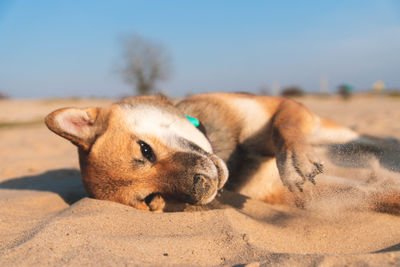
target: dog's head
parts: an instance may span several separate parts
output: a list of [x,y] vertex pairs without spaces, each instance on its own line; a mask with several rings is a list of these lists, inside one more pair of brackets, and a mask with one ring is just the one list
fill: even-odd
[[152,198],[173,199],[192,204],[205,204],[210,202],[227,180],[228,174],[226,165],[219,157],[214,154],[209,141],[188,119],[163,96],[142,96],[123,101],[104,108],[63,108],[50,113],[46,118],[46,125],[55,133],[69,140],[78,147],[81,170],[84,185],[91,197],[110,200],[133,206],[140,209],[156,210],[161,208],[151,204]]

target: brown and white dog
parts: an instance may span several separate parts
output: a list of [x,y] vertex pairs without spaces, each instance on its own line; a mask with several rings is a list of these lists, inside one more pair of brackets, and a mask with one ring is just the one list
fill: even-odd
[[[240,93],[214,93],[197,95],[173,102],[160,95],[135,97],[123,100],[104,108],[65,108],[54,111],[46,117],[46,123],[50,130],[69,140],[78,147],[81,171],[84,185],[90,196],[99,199],[109,200],[129,205],[141,210],[162,211],[167,200],[173,199],[192,204],[207,204],[215,198],[219,189],[223,187],[253,198],[272,203],[281,203],[294,191],[302,191],[303,184],[308,182],[315,183],[314,177],[323,171],[323,166],[313,152],[312,144],[324,142],[345,142],[358,138],[358,134],[314,114],[301,104],[289,99],[262,96]],[[196,128],[185,115],[197,118],[201,123]]]

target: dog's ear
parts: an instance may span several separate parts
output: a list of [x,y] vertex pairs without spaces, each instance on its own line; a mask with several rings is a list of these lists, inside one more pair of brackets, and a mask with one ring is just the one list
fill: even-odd
[[49,129],[59,135],[69,140],[74,144],[80,147],[86,151],[90,149],[91,145],[94,141],[99,127],[96,124],[96,120],[98,116],[100,108],[64,108],[55,111],[46,116],[45,121],[46,124]]

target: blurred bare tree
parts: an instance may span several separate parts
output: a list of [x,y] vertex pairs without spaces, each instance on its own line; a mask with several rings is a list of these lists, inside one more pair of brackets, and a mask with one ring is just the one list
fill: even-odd
[[122,39],[122,64],[119,68],[119,71],[127,83],[131,85],[138,94],[149,94],[155,91],[157,82],[168,79],[171,73],[171,58],[169,53],[165,46],[135,34],[126,37]]
[[7,95],[1,92],[0,93],[0,99],[6,99],[9,97]]

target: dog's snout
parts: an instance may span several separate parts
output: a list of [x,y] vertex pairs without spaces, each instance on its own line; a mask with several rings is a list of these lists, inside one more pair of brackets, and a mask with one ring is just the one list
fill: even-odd
[[210,193],[215,191],[217,187],[217,180],[215,177],[214,179],[202,174],[195,174],[193,177],[192,197],[193,202],[200,204],[210,195]]
[[181,192],[181,199],[186,202],[197,205],[202,204],[206,204],[213,200],[216,195],[218,190],[222,187],[226,180],[227,176],[227,171],[224,163],[215,156],[210,154],[190,153],[185,153],[179,152],[174,155],[174,162],[180,162],[185,169],[185,171],[180,173],[179,178],[180,184],[176,184],[174,188],[180,188]]
[[193,189],[196,195],[197,194],[202,195],[207,192],[211,189],[211,179],[208,177],[204,175],[196,174],[193,179]]

